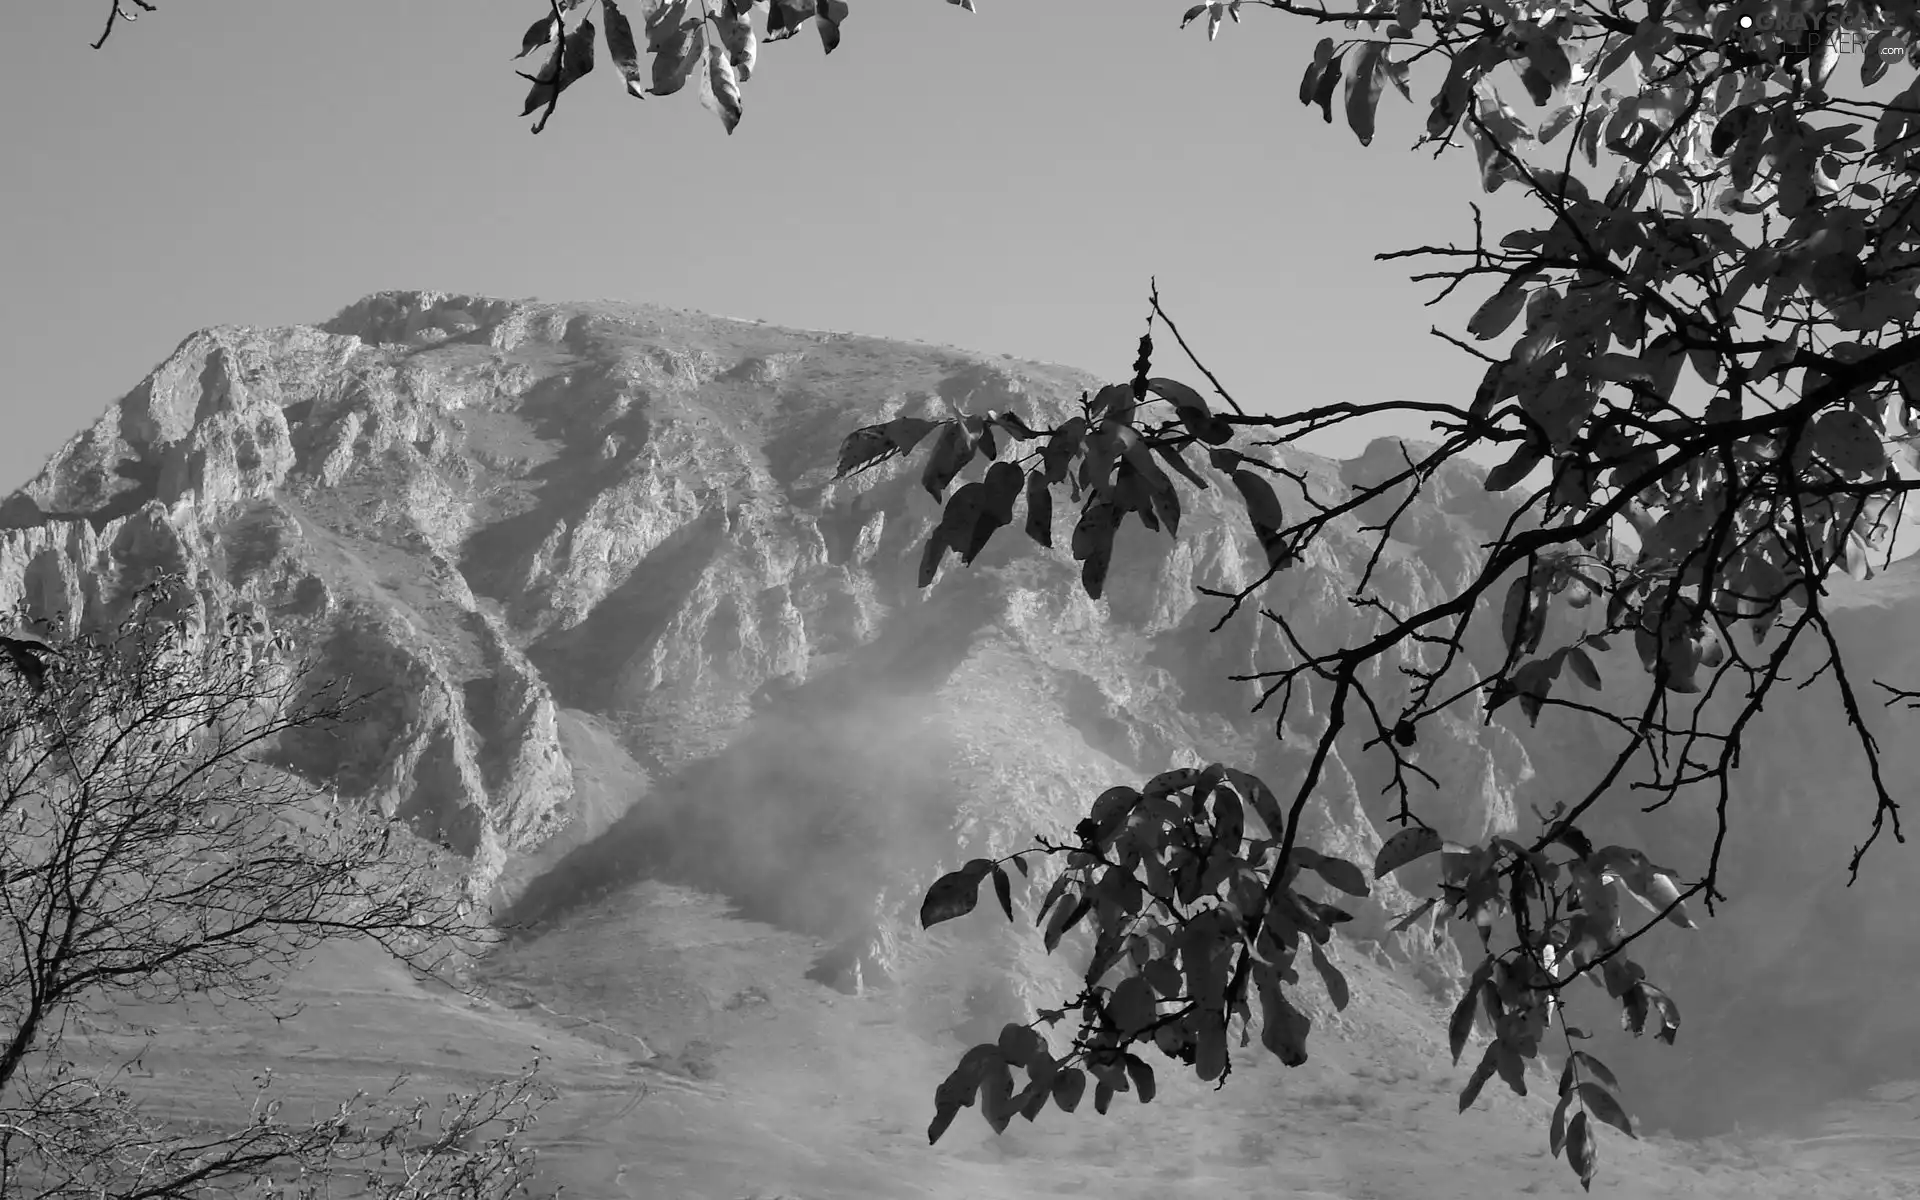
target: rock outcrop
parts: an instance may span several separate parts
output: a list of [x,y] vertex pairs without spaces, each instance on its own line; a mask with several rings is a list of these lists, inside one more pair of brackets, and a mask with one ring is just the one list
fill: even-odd
[[[1231,759],[1286,785],[1326,697],[1303,692],[1279,729],[1244,676],[1288,661],[1286,638],[1251,611],[1210,633],[1221,608],[1195,588],[1237,586],[1259,574],[1243,515],[1217,491],[1193,497],[1178,543],[1132,528],[1122,535],[1106,599],[1087,600],[1071,560],[1007,532],[969,569],[950,562],[931,589],[915,588],[919,546],[939,510],[898,462],[835,482],[833,455],[845,431],[893,417],[1014,408],[1042,423],[1099,380],[1057,367],[840,334],[797,331],[643,306],[526,303],[422,292],[376,294],[316,328],[207,330],[193,337],[0,507],[0,599],[57,622],[107,614],[156,569],[192,576],[208,614],[247,610],[285,634],[326,673],[378,690],[348,740],[288,748],[289,767],[383,808],[468,860],[473,886],[511,914],[536,918],[654,872],[726,894],[749,914],[823,940],[817,979],[848,989],[896,984],[956,989],[985,1021],[1051,986],[1034,940],[974,923],[969,969],[929,955],[912,919],[919,892],[939,870],[1069,828],[1093,793],[1189,761]],[[1529,745],[1582,761],[1581,741],[1488,723],[1464,700],[1422,737],[1422,763],[1443,785],[1420,798],[1425,818],[1462,840],[1519,827],[1526,803],[1557,791],[1536,775]],[[1501,510],[1470,467],[1453,467],[1412,510],[1376,570],[1375,591],[1401,609],[1458,588]],[[1376,618],[1347,599],[1372,544],[1348,525],[1265,595],[1313,646],[1351,641]],[[1354,739],[1341,745],[1312,818],[1315,845],[1370,861],[1388,809],[1378,767]],[[1445,992],[1461,965],[1446,939],[1388,929],[1410,896],[1389,883],[1351,925],[1353,939]],[[1298,456],[1308,485],[1330,492],[1399,461],[1395,443],[1343,465]],[[1763,828],[1809,818],[1784,799]]]

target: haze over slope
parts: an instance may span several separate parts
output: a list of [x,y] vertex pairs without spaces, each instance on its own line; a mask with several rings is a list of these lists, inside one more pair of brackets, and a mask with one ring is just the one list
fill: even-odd
[[[1312,1065],[1292,1074],[1250,1059],[1222,1094],[1181,1087],[1125,1117],[1046,1117],[996,1142],[965,1121],[935,1153],[921,1134],[932,1085],[963,1044],[1068,993],[1035,937],[984,912],[931,939],[913,927],[918,894],[938,871],[1070,827],[1094,793],[1180,763],[1225,758],[1284,784],[1321,717],[1308,706],[1281,733],[1229,676],[1286,661],[1278,632],[1251,616],[1209,635],[1217,610],[1193,590],[1252,578],[1254,546],[1218,491],[1193,498],[1178,545],[1134,528],[1122,538],[1106,600],[1087,601],[1068,557],[1006,533],[970,570],[950,563],[931,589],[915,588],[920,542],[939,510],[896,465],[835,483],[833,452],[845,431],[898,415],[1016,409],[1040,425],[1097,381],[1064,368],[643,307],[388,292],[356,303],[323,327],[200,332],[0,509],[0,594],[50,618],[108,605],[155,568],[194,574],[209,612],[254,611],[322,662],[384,692],[350,741],[289,746],[288,767],[399,813],[470,861],[474,886],[535,930],[483,971],[510,1002],[590,1016],[609,1050],[698,1083],[717,1128],[853,1166],[792,1187],[801,1195],[877,1195],[906,1177],[925,1194],[1053,1194],[1162,1172],[1153,1189],[1249,1187],[1283,1169],[1301,1190],[1399,1196],[1385,1180],[1423,1162],[1542,1147],[1539,1114],[1451,1114],[1433,1016],[1461,973],[1452,940],[1386,930],[1409,896],[1383,886],[1341,944],[1365,1000],[1337,1018],[1321,1004]],[[1664,932],[1654,949],[1687,1018],[1680,1049],[1630,1057],[1629,1101],[1654,1118],[1802,1118],[1756,1089],[1806,1077],[1805,1064],[1751,1053],[1781,1017],[1848,1004],[1845,1022],[1811,1036],[1832,1095],[1920,1073],[1916,1016],[1893,998],[1916,981],[1920,932],[1887,918],[1916,868],[1894,852],[1871,865],[1874,894],[1830,891],[1855,831],[1827,803],[1858,794],[1810,755],[1841,756],[1830,710],[1812,697],[1781,704],[1740,781],[1745,867],[1733,905],[1684,946]],[[1422,812],[1454,838],[1513,828],[1594,760],[1593,731],[1550,721],[1520,735],[1463,704],[1424,736],[1421,763],[1445,785]],[[1470,468],[1449,468],[1401,526],[1378,585],[1400,607],[1457,586],[1498,510]],[[1369,544],[1351,527],[1269,590],[1319,644],[1350,640],[1371,618],[1345,600]],[[1313,819],[1312,844],[1365,861],[1379,844],[1378,781],[1356,742],[1343,745]],[[677,1196],[785,1186],[699,1171],[728,1155],[640,1105],[622,1137],[659,1137],[654,1164],[681,1162]],[[1916,624],[1913,606],[1896,597],[1857,610],[1848,634],[1883,660]],[[1701,848],[1697,810],[1610,829],[1671,859]],[[1652,1194],[1711,1194],[1718,1182],[1667,1191],[1660,1154],[1614,1139],[1606,1161]],[[1334,490],[1398,451],[1382,444],[1355,464],[1296,459],[1315,491]],[[1530,1160],[1468,1183],[1514,1189],[1565,1168]],[[595,1180],[605,1149],[565,1151]],[[1311,1155],[1285,1131],[1312,1127]],[[1080,1163],[1056,1179],[1040,1163]]]

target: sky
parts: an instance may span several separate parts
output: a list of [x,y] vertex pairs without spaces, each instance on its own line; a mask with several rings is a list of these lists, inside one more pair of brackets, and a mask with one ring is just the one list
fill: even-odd
[[[692,95],[631,99],[607,62],[566,94],[550,127],[536,138],[517,114],[526,90],[509,59],[541,6],[533,0],[345,0],[295,4],[170,0],[93,51],[108,0],[72,0],[0,11],[0,103],[8,113],[0,191],[0,358],[7,366],[0,485],[24,483],[57,446],[132,388],[188,334],[213,324],[315,324],[374,290],[427,289],[552,300],[619,299],[807,327],[922,340],[1070,365],[1124,379],[1143,323],[1150,277],[1196,351],[1249,409],[1289,409],[1340,399],[1469,393],[1479,374],[1471,360],[1426,333],[1435,320],[1457,332],[1480,295],[1428,309],[1405,264],[1372,262],[1374,252],[1471,236],[1469,202],[1480,198],[1470,155],[1409,152],[1425,113],[1388,90],[1372,147],[1297,102],[1297,85],[1319,30],[1256,10],[1210,45],[1201,26],[1178,29],[1183,0],[979,0],[975,14],[936,0],[854,0],[841,47],[827,58],[813,33],[765,47],[733,136]],[[1167,347],[1158,369],[1202,383]],[[1364,436],[1322,445],[1352,453]]]

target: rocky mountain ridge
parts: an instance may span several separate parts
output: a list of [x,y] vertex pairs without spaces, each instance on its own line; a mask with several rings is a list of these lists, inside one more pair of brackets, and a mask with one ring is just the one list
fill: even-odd
[[[798,331],[638,305],[536,303],[408,291],[369,296],[321,326],[198,332],[0,507],[0,599],[51,621],[110,610],[151,571],[180,569],[195,579],[207,614],[248,611],[289,636],[321,669],[380,690],[345,743],[290,744],[286,766],[392,811],[469,861],[472,886],[511,920],[542,922],[643,877],[670,878],[732,899],[746,915],[823,942],[814,978],[849,991],[893,985],[959,999],[962,1021],[990,1025],[1051,995],[1060,978],[1033,938],[981,921],[956,935],[964,954],[916,932],[917,894],[940,869],[1070,827],[1094,793],[1182,762],[1227,759],[1284,782],[1319,720],[1310,703],[1277,732],[1269,715],[1248,716],[1258,689],[1227,678],[1287,661],[1285,639],[1251,613],[1210,634],[1219,607],[1195,592],[1255,578],[1255,547],[1218,491],[1194,497],[1178,543],[1128,528],[1104,600],[1087,600],[1068,557],[1005,533],[970,569],[950,562],[929,590],[914,586],[920,543],[939,511],[899,463],[835,482],[834,448],[851,428],[895,417],[1012,408],[1043,424],[1098,380],[1064,368],[842,334]],[[1456,839],[1518,828],[1529,801],[1554,797],[1534,765],[1541,750],[1580,762],[1583,737],[1490,725],[1465,701],[1424,733],[1421,763],[1445,783],[1422,814]],[[1499,509],[1470,467],[1449,468],[1401,526],[1376,576],[1382,597],[1403,606],[1458,586]],[[1370,544],[1346,527],[1263,598],[1294,615],[1315,644],[1349,641],[1370,618],[1345,600]],[[1313,817],[1313,844],[1365,862],[1380,842],[1378,779],[1357,742],[1343,743]],[[1388,885],[1350,927],[1360,948],[1444,993],[1461,972],[1450,940],[1386,929],[1410,897]],[[1295,465],[1316,489],[1334,490],[1398,456],[1386,443],[1347,465],[1298,456]],[[1851,1054],[1912,1025],[1889,1005]],[[1788,804],[1759,826],[1763,842],[1808,817]],[[1913,620],[1903,601],[1871,618],[1882,628]],[[1767,939],[1764,924],[1730,939],[1749,950]],[[1913,878],[1911,864],[1890,869],[1891,889]]]

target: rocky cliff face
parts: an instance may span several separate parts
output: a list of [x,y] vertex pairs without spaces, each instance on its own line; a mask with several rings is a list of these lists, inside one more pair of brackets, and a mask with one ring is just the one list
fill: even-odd
[[[976,921],[965,956],[931,955],[912,918],[919,892],[940,869],[1070,827],[1094,793],[1185,762],[1228,758],[1285,785],[1320,718],[1309,696],[1276,737],[1271,713],[1248,715],[1258,688],[1227,678],[1287,661],[1285,639],[1251,612],[1211,635],[1220,608],[1194,591],[1254,578],[1256,549],[1218,492],[1195,498],[1177,544],[1130,526],[1105,600],[1088,601],[1069,558],[1007,533],[969,570],[951,562],[929,590],[914,587],[920,542],[939,510],[898,463],[835,483],[833,453],[846,430],[897,416],[1016,408],[1040,423],[1098,381],[1062,368],[840,334],[798,331],[647,307],[523,303],[431,293],[386,293],[358,302],[321,327],[199,332],[0,507],[0,597],[51,621],[109,612],[141,578],[166,567],[192,575],[209,616],[246,610],[287,634],[326,671],[380,690],[349,741],[288,747],[295,770],[382,806],[470,861],[473,884],[516,918],[538,919],[646,874],[668,875],[730,897],[752,915],[823,940],[816,978],[844,989],[896,985],[951,991],[983,1022],[1053,986],[1035,940]],[[1465,840],[1516,827],[1526,798],[1553,795],[1515,731],[1462,704],[1423,739],[1422,764],[1443,782],[1422,813]],[[1497,511],[1470,469],[1458,468],[1416,507],[1380,567],[1378,591],[1400,607],[1458,586]],[[1313,645],[1349,641],[1371,618],[1346,598],[1370,544],[1347,528],[1264,598],[1291,613]],[[1380,842],[1382,779],[1355,743],[1342,747],[1313,818],[1316,845],[1366,861]],[[1387,886],[1352,927],[1354,941],[1443,991],[1460,968],[1451,943],[1386,930],[1410,900]],[[1315,489],[1336,489],[1398,456],[1385,444],[1350,464],[1296,461]],[[1785,799],[1767,809],[1768,830],[1808,818]],[[1555,756],[1583,755],[1578,737],[1552,744]]]

